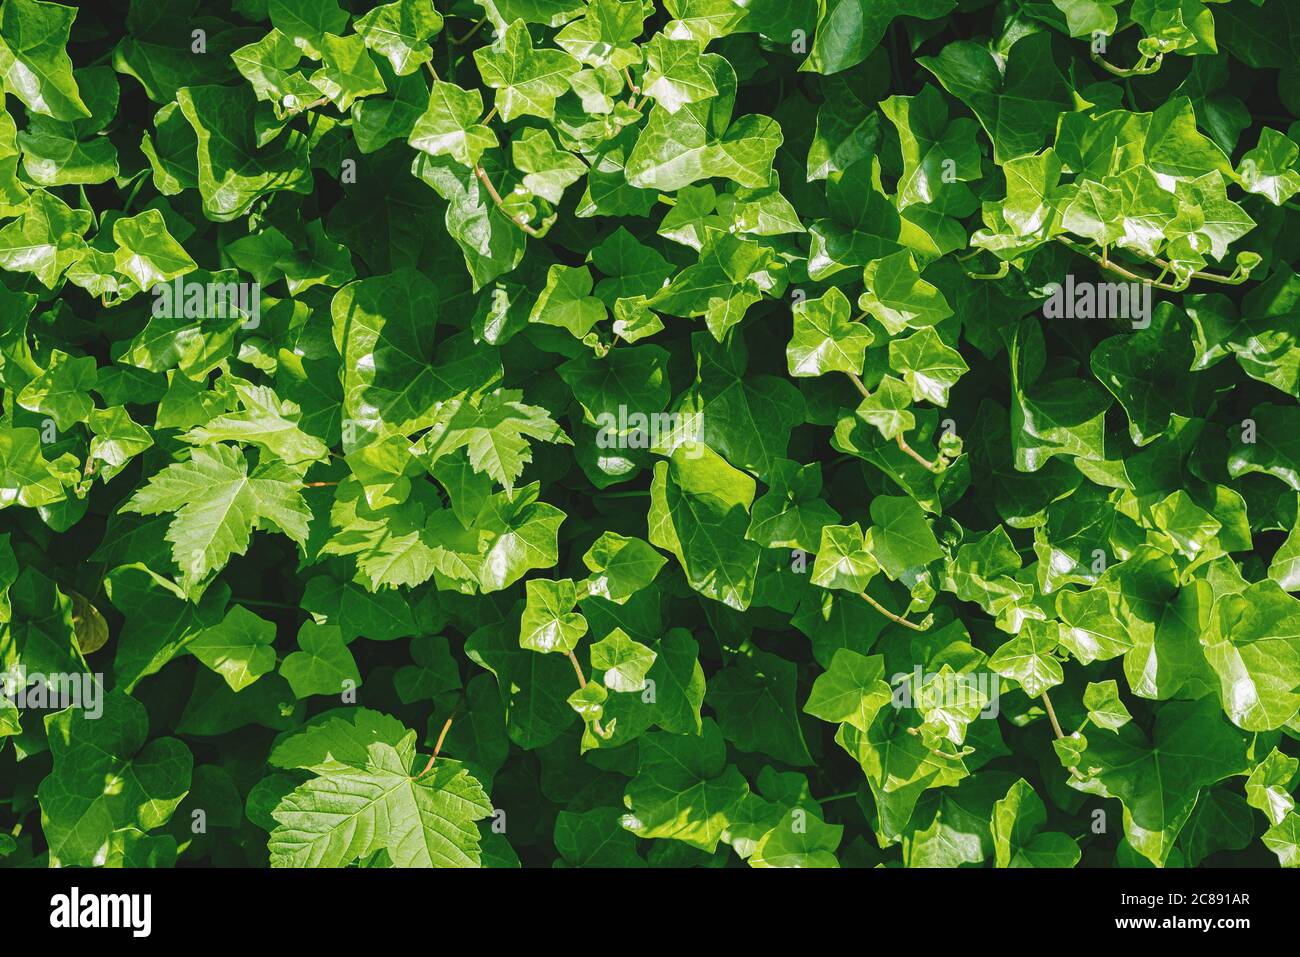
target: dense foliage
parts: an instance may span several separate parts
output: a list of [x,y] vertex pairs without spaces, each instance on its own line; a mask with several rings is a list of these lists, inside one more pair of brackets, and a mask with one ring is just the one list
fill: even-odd
[[361,866],[1070,866],[1299,864],[1300,604],[1300,280],[1290,266],[1300,251],[1300,6],[1289,0],[406,0],[135,0],[74,6],[6,0],[0,10],[0,510],[0,864]]

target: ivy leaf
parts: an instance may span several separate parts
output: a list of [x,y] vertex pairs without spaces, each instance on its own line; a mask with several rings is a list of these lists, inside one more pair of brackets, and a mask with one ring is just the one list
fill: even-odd
[[272,644],[275,637],[275,626],[240,605],[235,605],[220,623],[201,632],[188,643],[187,650],[211,669],[221,675],[233,691],[241,691],[262,676],[275,670],[276,658]]
[[787,363],[791,376],[810,376],[832,371],[861,373],[867,348],[873,341],[873,335],[867,327],[850,320],[850,307],[847,298],[837,289],[833,288],[820,298],[797,302],[794,307],[794,332],[787,348]]
[[443,26],[443,18],[431,5],[418,0],[398,0],[376,7],[353,23],[353,27],[368,49],[386,58],[397,76],[405,76],[415,72],[432,58],[432,49],[427,41],[438,34]]
[[587,581],[588,592],[620,604],[651,584],[667,560],[643,540],[606,531],[593,544],[583,556],[583,562],[593,574]]
[[497,146],[497,137],[489,128],[477,122],[483,112],[481,95],[477,90],[467,91],[451,83],[435,81],[430,92],[427,108],[416,120],[408,138],[410,145],[432,156],[448,155],[463,166],[475,166],[484,151]]
[[357,98],[386,92],[386,87],[363,38],[357,34],[341,38],[325,32],[321,37],[322,66],[311,75],[310,82],[342,111],[348,111]]
[[568,329],[575,338],[582,339],[606,314],[604,304],[591,294],[594,284],[588,266],[572,267],[556,264],[548,270],[546,285],[540,294],[529,316],[529,321]]
[[836,651],[827,670],[816,679],[803,709],[807,713],[831,723],[847,723],[864,732],[870,728],[878,712],[893,699],[893,690],[884,679],[884,659],[881,655],[865,656],[846,648]]
[[[148,739],[149,724],[144,707],[119,689],[104,696],[102,715],[93,720],[84,709],[69,708],[47,716],[45,724],[54,764],[51,774],[42,781],[37,795],[41,808],[41,826],[50,846],[51,858],[66,866],[102,866],[107,860],[114,831],[127,826],[147,832],[165,825],[190,789],[193,757],[188,747],[177,738]],[[119,783],[119,787],[104,788],[106,779]]]
[[516,168],[524,172],[523,184],[526,189],[554,204],[559,204],[565,188],[579,180],[587,171],[588,167],[579,158],[557,148],[550,134],[543,130],[532,129],[524,132],[512,145],[512,155]]
[[114,265],[117,270],[127,276],[144,292],[159,283],[166,283],[197,268],[197,264],[170,234],[159,210],[147,210],[136,216],[114,220],[112,231],[113,237],[118,247],[114,254]]
[[656,34],[645,47],[647,66],[642,82],[645,94],[653,99],[671,114],[677,113],[684,105],[708,99],[718,94],[712,75],[705,69],[698,44],[692,39],[672,39],[662,34]]
[[1137,852],[1158,867],[1166,861],[1195,804],[1201,789],[1226,777],[1246,772],[1249,736],[1227,723],[1213,698],[1192,702],[1176,701],[1165,704],[1157,717],[1153,738],[1149,743],[1141,732],[1129,724],[1114,734],[1102,731],[1090,734],[1079,767],[1087,770],[1088,778],[1071,786],[1118,799],[1123,803],[1125,837]]
[[1290,721],[1300,707],[1300,649],[1300,602],[1285,592],[1273,581],[1267,579],[1250,586],[1239,594],[1224,596],[1214,604],[1215,629],[1201,637],[1207,660],[1219,677],[1220,694],[1224,710],[1233,723],[1247,731],[1263,731],[1278,728]]
[[47,368],[27,384],[18,395],[18,404],[31,411],[50,416],[59,430],[67,430],[76,423],[85,421],[95,405],[87,392],[95,387],[97,380],[96,364],[93,357],[74,357],[56,349],[51,354]]
[[1083,701],[1089,718],[1094,724],[1111,731],[1115,731],[1132,720],[1132,715],[1119,697],[1118,686],[1114,679],[1095,683],[1090,682],[1085,690]]
[[576,604],[576,591],[572,579],[556,580],[534,579],[526,582],[527,600],[520,626],[520,646],[541,653],[559,652],[568,653],[574,650],[588,627],[586,619],[573,610]]
[[580,63],[564,51],[535,49],[524,20],[514,20],[493,45],[475,50],[474,57],[485,85],[498,91],[495,104],[503,120],[509,122],[519,116],[535,116],[548,119],[553,118],[556,98],[568,91],[567,77],[581,69]]
[[729,821],[730,812],[749,790],[735,766],[726,764],[725,746],[721,732],[712,720],[705,720],[701,735],[676,735],[654,731],[639,739],[639,759],[636,774],[627,786],[623,801],[629,811],[621,820],[622,826],[641,837],[669,838],[712,853]]
[[849,526],[827,525],[821,529],[821,539],[812,573],[812,583],[825,588],[840,588],[856,593],[864,592],[868,583],[880,568],[870,550],[860,527],[855,523]]
[[1023,623],[1020,634],[998,648],[988,662],[989,668],[1005,677],[1019,682],[1027,695],[1034,698],[1065,680],[1060,661],[1051,653],[1059,644],[1058,623],[1029,619]]
[[319,625],[311,620],[301,626],[297,636],[299,650],[286,656],[280,666],[280,673],[288,683],[297,699],[302,699],[314,695],[339,695],[360,685],[362,679],[352,655],[344,643],[339,627]]
[[905,3],[898,0],[886,0],[868,7],[851,0],[829,0],[819,6],[819,15],[813,47],[801,70],[833,74],[852,67],[867,57],[877,45],[892,21],[903,14],[925,20],[931,20],[944,16],[954,8],[954,0],[921,0],[917,3]]
[[91,113],[81,98],[66,49],[72,25],[77,15],[76,7],[38,0],[15,0],[6,3],[0,15],[0,71],[3,75],[5,88],[19,98],[33,112],[61,120],[70,121],[90,117]]
[[1031,786],[1022,778],[1013,785],[1004,798],[995,803],[991,826],[996,857],[996,867],[1073,867],[1082,855],[1073,839],[1064,834],[1054,832],[1040,833],[1046,822],[1046,807]]
[[1279,826],[1295,809],[1295,800],[1290,792],[1292,784],[1300,767],[1300,761],[1285,755],[1275,748],[1253,770],[1247,780],[1245,787],[1246,799],[1249,805],[1263,812],[1273,826]]
[[1056,66],[1049,32],[1037,32],[1023,36],[1012,45],[1007,55],[1005,70],[1001,70],[989,50],[971,41],[961,40],[948,44],[936,57],[918,57],[918,62],[935,76],[947,91],[967,105],[975,114],[993,142],[995,162],[1001,163],[1040,150],[1056,124],[1057,114],[1071,110],[1068,87]]
[[646,676],[658,656],[653,650],[631,638],[620,629],[615,628],[612,632],[590,647],[592,668],[603,672],[602,680],[605,687],[614,692],[638,692],[646,688]]
[[176,93],[180,111],[195,133],[198,144],[197,173],[204,214],[216,222],[227,222],[245,214],[257,199],[267,192],[285,190],[306,194],[311,188],[306,143],[300,134],[291,131],[274,147],[259,148],[253,125],[256,100],[250,92],[242,88],[206,85],[183,88]]
[[651,505],[648,517],[650,543],[675,554],[692,588],[706,596],[743,611],[751,601],[756,580],[760,547],[744,538],[755,493],[754,480],[736,470],[707,446],[699,446],[697,455],[680,446],[667,462],[656,463],[651,490]]

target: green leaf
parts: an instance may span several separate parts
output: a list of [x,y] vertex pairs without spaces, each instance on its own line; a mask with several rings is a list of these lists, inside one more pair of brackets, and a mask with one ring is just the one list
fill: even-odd
[[873,333],[865,326],[850,320],[849,300],[837,289],[833,288],[818,299],[798,301],[794,307],[794,332],[786,351],[788,368],[791,376],[811,376],[833,371],[861,373],[867,347],[874,341]]
[[176,96],[180,111],[195,133],[198,142],[197,163],[198,185],[203,201],[203,214],[216,222],[227,222],[245,214],[257,199],[267,192],[286,190],[299,193],[311,192],[311,179],[307,163],[307,144],[301,135],[291,131],[267,148],[259,148],[253,124],[256,99],[245,89],[205,85],[182,88]]
[[948,44],[936,57],[918,57],[918,62],[935,76],[947,91],[967,105],[975,114],[993,142],[995,162],[1000,163],[1040,150],[1056,124],[1058,114],[1072,109],[1068,87],[1057,68],[1052,51],[1051,35],[1046,31],[1024,35],[1009,48],[1004,71],[988,50],[972,41],[962,40]]
[[1119,697],[1118,686],[1114,679],[1095,683],[1090,682],[1085,690],[1083,701],[1090,720],[1100,727],[1115,732],[1132,720],[1132,715]]
[[1131,724],[1114,733],[1099,731],[1089,734],[1079,765],[1088,777],[1071,785],[1079,789],[1119,799],[1123,803],[1125,837],[1137,852],[1157,866],[1164,865],[1203,788],[1229,776],[1247,772],[1249,736],[1229,725],[1212,698],[1194,702],[1172,701],[1160,708],[1151,742]]
[[749,607],[758,571],[759,546],[744,539],[756,488],[752,479],[733,468],[707,446],[698,446],[698,455],[680,446],[666,462],[656,463],[651,490],[651,504],[648,516],[650,543],[675,554],[691,586],[705,596],[739,610]]
[[848,526],[826,525],[821,530],[821,539],[812,573],[812,583],[825,588],[837,588],[859,593],[864,592],[869,581],[881,569],[869,549],[867,540],[858,524]]
[[1275,730],[1290,721],[1300,706],[1300,617],[1300,603],[1269,579],[1249,586],[1239,594],[1224,595],[1214,605],[1214,629],[1200,636],[1207,660],[1218,676],[1220,695],[1224,711],[1237,727],[1250,731]]
[[0,68],[6,90],[15,94],[32,112],[68,121],[89,117],[91,113],[81,98],[66,49],[72,25],[78,12],[75,7],[39,0],[6,0],[0,19]]
[[386,92],[386,86],[361,35],[339,37],[325,32],[320,39],[322,66],[311,75],[310,82],[342,111],[347,111],[357,98]]
[[296,698],[301,699],[314,695],[343,695],[359,686],[362,680],[352,655],[345,645],[339,628],[308,621],[301,626],[297,636],[299,650],[286,656],[280,665],[280,672],[291,688]]
[[602,680],[605,687],[614,692],[640,692],[647,686],[646,676],[658,656],[653,650],[631,638],[620,629],[616,628],[608,635],[590,647],[592,668],[603,672]]
[[103,715],[93,718],[87,710],[73,708],[55,712],[44,719],[54,765],[51,774],[42,781],[37,795],[41,808],[41,827],[49,844],[51,860],[65,866],[103,866],[110,853],[113,832],[127,826],[147,832],[165,825],[190,789],[193,758],[189,748],[177,738],[148,739],[149,723],[144,706],[118,689],[103,697]]
[[282,465],[259,465],[251,472],[242,453],[227,445],[218,444],[193,449],[189,460],[172,464],[156,474],[124,505],[122,510],[147,515],[174,513],[166,537],[172,544],[172,554],[186,584],[196,583],[224,566],[232,555],[242,555],[247,551],[255,528],[279,530],[301,545],[306,542],[311,514],[299,491],[302,481]]
[[59,430],[67,430],[76,423],[85,421],[95,405],[87,392],[95,387],[97,380],[96,362],[92,356],[74,357],[55,349],[51,354],[48,367],[27,384],[18,395],[18,403],[25,408],[37,413],[50,416]]
[[485,85],[497,91],[495,104],[503,120],[509,122],[519,116],[535,116],[548,119],[553,118],[556,98],[568,91],[567,77],[581,69],[579,61],[562,51],[535,48],[525,23],[516,19],[493,44],[474,51],[474,58]]
[[654,732],[639,738],[639,759],[636,773],[627,786],[623,801],[629,812],[621,820],[622,826],[643,838],[669,838],[712,853],[729,821],[731,812],[748,790],[746,783],[734,766],[726,764],[725,746],[721,732],[712,720],[707,720],[700,735],[682,735]]
[[533,579],[526,582],[527,602],[521,621],[519,642],[521,647],[541,653],[560,652],[571,653],[587,630],[587,621],[583,616],[573,610],[576,604],[576,591],[572,579],[553,581],[543,579]]
[[1059,644],[1058,623],[1030,619],[1023,622],[1021,633],[998,648],[988,662],[989,668],[1006,678],[1019,682],[1027,695],[1034,698],[1065,680],[1060,661],[1051,653]]
[[408,138],[410,145],[432,156],[446,155],[465,166],[475,166],[484,151],[497,146],[497,137],[492,130],[477,121],[483,114],[482,98],[477,90],[467,91],[451,83],[435,81],[429,96],[427,108],[416,120]]
[[432,58],[432,49],[427,41],[442,30],[443,18],[431,5],[418,0],[397,0],[375,7],[353,23],[354,29],[371,51],[386,58],[397,75],[404,76],[415,72]]
[[642,81],[643,92],[671,114],[677,113],[684,105],[708,99],[719,94],[712,75],[705,67],[699,46],[693,39],[672,39],[663,34],[656,34],[645,46],[647,65]]
[[955,7],[953,0],[922,0],[908,3],[901,0],[886,0],[866,6],[853,0],[827,0],[819,5],[819,16],[812,50],[800,69],[826,74],[833,74],[852,67],[867,57],[877,45],[894,19],[903,15],[931,21],[948,13]]
[[593,574],[586,580],[587,592],[620,604],[651,584],[667,560],[643,540],[606,531],[597,539],[583,556],[583,562]]
[[845,648],[836,651],[827,670],[816,679],[803,709],[807,713],[831,723],[848,723],[864,733],[870,728],[877,714],[893,697],[892,689],[884,679],[884,659],[881,655],[866,656]]
[[222,676],[233,691],[241,691],[260,677],[275,670],[276,656],[272,646],[275,636],[276,626],[239,605],[235,605],[220,623],[201,632],[188,643],[187,650],[205,665]]
[[480,783],[458,762],[444,759],[426,773],[413,773],[415,732],[408,732],[395,742],[391,734],[377,741],[358,725],[347,758],[316,770],[319,774],[284,796],[271,814],[277,823],[268,843],[272,867],[341,867],[384,850],[395,867],[480,867],[481,855],[478,830],[474,822],[490,815],[493,810]]

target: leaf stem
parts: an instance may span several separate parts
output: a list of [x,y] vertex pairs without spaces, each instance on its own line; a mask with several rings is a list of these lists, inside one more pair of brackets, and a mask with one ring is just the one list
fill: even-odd
[[439,735],[433,752],[421,775],[428,773],[433,767],[440,752],[446,736],[451,728],[455,715],[454,712],[445,721]]
[[474,175],[482,182],[493,202],[509,221],[528,235],[538,238],[543,237],[549,229],[538,229],[530,224],[522,215],[512,216],[505,210],[503,198],[492,183],[489,176],[480,164],[475,164],[474,169]]
[[936,473],[943,471],[942,464],[935,462],[931,462],[914,450],[906,441],[901,432],[896,437],[897,444],[901,451],[908,455],[929,471]]
[[1065,740],[1065,736],[1060,725],[1049,696],[1045,689],[1040,696],[1045,706],[1049,719],[1054,731],[1055,735],[1058,740]]
[[[574,652],[570,650],[567,655],[572,664],[578,679],[580,689],[584,689],[587,685],[587,681],[584,675],[580,664]],[[594,731],[602,738],[608,739],[609,736],[602,727],[598,718],[593,718],[591,723]]]
[[[911,457],[930,472],[938,473],[943,470],[943,462],[931,462],[914,450],[906,441],[901,432],[895,437],[900,450]],[[856,373],[848,372],[847,374],[864,398],[869,398],[872,396]]]
[[918,632],[926,631],[933,622],[933,615],[929,614],[919,623],[911,621],[888,610],[865,592],[856,593],[885,617],[898,624]]
[[457,38],[448,33],[448,37],[449,41],[452,46],[459,46],[463,45],[473,38],[486,22],[487,18],[480,19],[463,37]]
[[1226,275],[1198,270],[1192,271],[1185,280],[1179,283],[1169,283],[1160,281],[1163,276],[1173,268],[1172,263],[1157,257],[1146,257],[1133,252],[1136,258],[1162,269],[1161,275],[1154,278],[1137,273],[1117,264],[1106,255],[1100,255],[1067,237],[1059,235],[1054,238],[1074,251],[1091,259],[1105,270],[1136,282],[1150,282],[1153,287],[1172,292],[1181,292],[1187,289],[1193,278],[1228,285],[1239,285],[1247,281],[1248,275],[1238,268],[1230,275]]
[[329,102],[329,98],[323,96],[306,104],[287,109],[284,114],[284,118],[287,119],[305,113]]
[[991,273],[973,272],[966,270],[963,266],[963,271],[968,278],[978,280],[995,280],[1003,278],[1009,274],[1010,264],[1008,260],[1002,260],[997,270]]
[[1110,63],[1098,52],[1093,52],[1091,56],[1092,60],[1107,71],[1118,77],[1128,77],[1153,74],[1159,70],[1163,59],[1163,53],[1157,53],[1154,58],[1143,54],[1136,65],[1130,68],[1122,68]]

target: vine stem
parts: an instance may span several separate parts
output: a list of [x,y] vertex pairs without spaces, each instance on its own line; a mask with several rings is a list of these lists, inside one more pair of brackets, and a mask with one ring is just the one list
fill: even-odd
[[1059,740],[1064,740],[1066,737],[1060,725],[1049,696],[1045,689],[1041,696],[1056,737]]
[[452,724],[464,701],[462,696],[444,723],[435,744],[434,750],[426,766],[417,778],[427,774],[434,766]]
[[328,97],[323,96],[318,99],[304,105],[289,109],[285,111],[285,117],[290,118],[304,113],[323,105],[329,101]]
[[[936,473],[942,470],[938,464],[928,460],[913,449],[906,441],[901,432],[896,437],[896,441],[900,450],[912,458],[929,471]],[[849,372],[847,374],[864,398],[869,398],[872,396],[856,373]]]
[[922,632],[927,631],[933,621],[933,615],[927,615],[920,623],[911,621],[888,610],[864,591],[857,594],[880,613],[891,621],[915,631]]
[[[568,656],[576,673],[580,689],[585,689],[587,681],[580,665],[574,652],[570,649]],[[592,723],[593,730],[602,738],[608,738],[600,723],[599,719],[593,718]]]
[[1093,52],[1091,56],[1092,60],[1108,72],[1118,77],[1128,77],[1153,74],[1159,70],[1163,57],[1163,53],[1159,53],[1153,58],[1143,54],[1136,65],[1131,68],[1124,68],[1116,66],[1103,58],[1100,53]]
[[1106,255],[1100,255],[1064,236],[1053,237],[1074,251],[1091,259],[1105,270],[1137,282],[1149,282],[1156,288],[1173,292],[1181,292],[1187,289],[1192,279],[1199,279],[1227,285],[1239,285],[1247,280],[1247,276],[1239,269],[1229,276],[1197,270],[1192,271],[1184,283],[1161,283],[1160,278],[1173,268],[1172,264],[1162,259],[1137,256],[1144,261],[1163,270],[1156,279],[1136,273],[1117,264]]
[[486,18],[482,18],[465,34],[460,39],[450,35],[449,32],[448,39],[452,46],[459,46],[463,45],[473,38],[486,22]]
[[480,164],[476,164],[474,168],[475,175],[483,184],[493,202],[501,212],[505,215],[507,219],[525,233],[536,238],[540,238],[545,235],[545,231],[535,228],[521,216],[512,216],[504,209],[504,201],[500,194],[492,183],[489,176]]

